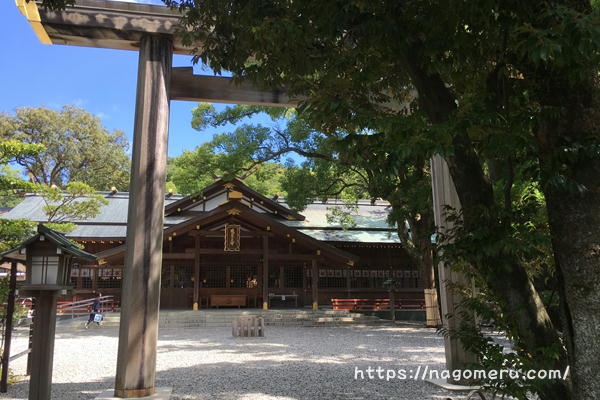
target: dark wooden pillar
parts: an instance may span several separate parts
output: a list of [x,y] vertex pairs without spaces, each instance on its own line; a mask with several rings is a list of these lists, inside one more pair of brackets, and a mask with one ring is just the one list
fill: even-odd
[[122,291],[122,305],[115,389],[115,396],[123,398],[148,396],[155,393],[156,347],[157,342],[162,258],[164,201],[169,111],[169,87],[172,57],[172,43],[170,38],[149,35],[142,38],[140,42],[133,149],[128,217],[124,279]]
[[396,301],[395,298],[395,289],[396,288],[392,287],[389,292],[390,310],[390,316],[392,321],[394,321],[396,320],[395,311],[396,307],[395,306]]
[[200,256],[199,252],[200,248],[200,237],[195,235],[195,254],[194,261],[195,259],[194,266],[194,281],[193,304],[193,310],[199,310],[199,298],[200,276]]
[[97,268],[90,268],[90,272],[91,286],[93,291],[96,291],[98,288],[98,281],[99,269]]
[[347,270],[346,271],[347,275],[346,276],[346,287],[347,297],[350,298],[351,282],[351,276],[350,276],[353,272],[355,270],[349,269]]
[[283,264],[279,269],[279,289],[284,289],[285,287],[284,281],[285,275],[285,270]]
[[9,293],[8,291],[5,321],[4,346],[2,358],[2,370],[0,380],[0,392],[7,393],[8,373],[11,342],[12,338],[13,320],[15,300],[17,269],[17,261],[11,261],[11,272],[9,284]]
[[312,289],[312,306],[313,310],[317,310],[318,308],[318,281],[319,275],[318,271],[317,260],[315,259],[311,260],[312,264],[311,277],[312,281],[311,285]]
[[263,238],[263,261],[262,292],[263,301],[262,308],[267,311],[268,308],[268,292],[269,270],[269,246],[268,237],[266,234]]
[[56,318],[57,291],[42,292],[36,298],[36,315],[34,321],[34,332],[31,359],[31,374],[28,400],[51,400],[51,389]]

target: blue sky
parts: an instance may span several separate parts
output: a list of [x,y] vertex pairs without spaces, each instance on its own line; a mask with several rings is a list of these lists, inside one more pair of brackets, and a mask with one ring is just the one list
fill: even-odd
[[[137,52],[129,51],[41,44],[26,20],[19,12],[13,0],[0,0],[0,35],[3,39],[0,44],[0,112],[13,112],[15,108],[26,106],[43,106],[57,110],[66,104],[75,105],[99,116],[104,126],[111,130],[122,129],[131,141],[132,137],[138,56]],[[199,132],[191,129],[191,110],[197,103],[173,101],[171,107],[169,146],[169,156],[177,156],[185,149],[192,149],[211,138],[216,131]],[[191,57],[174,56],[173,66],[192,66]],[[197,74],[201,68],[195,68]],[[218,104],[217,109],[224,107]]]

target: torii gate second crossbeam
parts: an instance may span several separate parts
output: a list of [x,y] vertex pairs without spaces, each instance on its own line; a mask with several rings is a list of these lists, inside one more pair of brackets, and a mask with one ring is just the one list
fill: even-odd
[[[185,47],[175,33],[180,15],[177,11],[161,6],[99,0],[77,0],[75,5],[60,11],[50,11],[37,6],[42,2],[17,0],[17,6],[26,17],[42,43],[133,50],[139,52],[133,148],[127,232],[127,243],[115,391],[115,396],[122,398],[145,397],[155,393],[156,352],[162,255],[164,198],[170,100],[182,100],[293,107],[297,103],[281,90],[260,90],[249,84],[233,85],[229,78],[193,75],[191,68],[171,68],[172,54],[190,54],[192,49]],[[447,226],[441,209],[446,205],[459,207],[447,166],[441,157],[435,157],[432,163],[436,226]],[[446,358],[449,370],[460,368],[473,359],[456,341],[446,338]],[[446,281],[461,279],[443,265],[440,269],[443,315],[453,311],[456,300],[446,288]],[[458,323],[458,313],[452,318],[443,318],[446,327],[451,327]]]

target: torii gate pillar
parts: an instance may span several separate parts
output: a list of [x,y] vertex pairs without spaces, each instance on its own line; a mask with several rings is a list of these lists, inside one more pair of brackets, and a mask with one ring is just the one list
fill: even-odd
[[121,310],[115,396],[125,398],[150,396],[155,393],[155,378],[162,256],[164,203],[169,114],[169,88],[172,58],[172,39],[168,36],[146,35],[140,41],[133,147],[128,216],[125,265],[126,270],[122,290]]
[[[434,217],[436,227],[443,232],[451,229],[453,224],[447,220],[444,208],[448,206],[455,210],[459,211],[461,206],[447,163],[440,155],[434,155],[431,160]],[[468,278],[463,274],[442,262],[438,265],[441,308],[443,327],[450,330],[457,329],[461,323],[461,313],[456,311],[463,299],[449,286],[454,285],[468,285]],[[477,361],[477,357],[474,353],[465,350],[462,344],[457,338],[445,336],[445,350],[447,369],[451,371],[465,369],[468,365]],[[450,379],[451,383],[467,383]]]

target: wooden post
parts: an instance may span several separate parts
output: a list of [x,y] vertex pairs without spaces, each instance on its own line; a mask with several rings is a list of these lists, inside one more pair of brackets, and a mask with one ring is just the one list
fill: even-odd
[[396,320],[395,311],[395,293],[393,285],[392,286],[389,292],[390,306],[390,312],[391,320],[394,321]]
[[32,297],[32,303],[31,307],[32,311],[32,320],[30,326],[29,332],[28,349],[30,350],[27,356],[27,360],[26,373],[27,375],[31,375],[32,367],[32,359],[33,339],[36,315],[36,299]]
[[142,38],[140,43],[132,163],[128,217],[124,279],[115,389],[115,396],[123,398],[150,396],[155,393],[156,352],[160,295],[160,285],[162,261],[164,199],[169,113],[169,87],[172,56],[172,43],[169,37],[147,35]]
[[284,267],[282,264],[279,268],[279,289],[284,289],[285,287],[284,282],[285,274]]
[[312,258],[311,262],[312,262],[311,268],[312,266],[311,277],[312,281],[311,285],[312,289],[312,309],[314,310],[318,310],[318,281],[319,275],[318,271],[317,260]]
[[349,269],[349,270],[345,271],[347,272],[346,281],[346,286],[347,298],[350,298],[351,283],[351,279],[350,274],[354,271]]
[[[460,203],[446,161],[439,155],[434,155],[431,161],[433,199],[435,223],[438,228],[442,232],[452,228],[452,223],[446,219],[444,207],[448,206],[460,211]],[[441,303],[442,307],[441,314],[444,328],[451,330],[457,328],[461,323],[461,315],[456,309],[462,299],[450,286],[454,284],[468,284],[467,279],[464,275],[441,262],[438,266]],[[466,351],[458,339],[444,336],[447,369],[451,371],[467,368],[468,364],[478,361],[476,355],[471,352]],[[461,383],[450,380],[454,383]]]
[[268,291],[269,269],[269,248],[268,237],[266,234],[263,238],[263,274],[262,291],[263,301],[262,308],[267,311],[268,308]]
[[98,276],[99,270],[96,268],[91,268],[90,271],[91,286],[94,293],[98,288]]
[[10,351],[12,336],[13,320],[15,300],[17,269],[17,261],[11,261],[11,272],[9,284],[9,288],[5,321],[4,346],[2,358],[2,374],[0,378],[0,393],[6,393],[7,391],[8,371],[9,367]]
[[193,310],[196,311],[199,309],[199,296],[200,274],[200,256],[199,252],[200,246],[200,237],[195,235],[195,241],[194,274],[194,281],[193,304]]
[[29,389],[29,400],[51,400],[51,389],[56,318],[57,292],[53,291],[42,291],[37,297],[35,321],[31,363],[31,373]]

